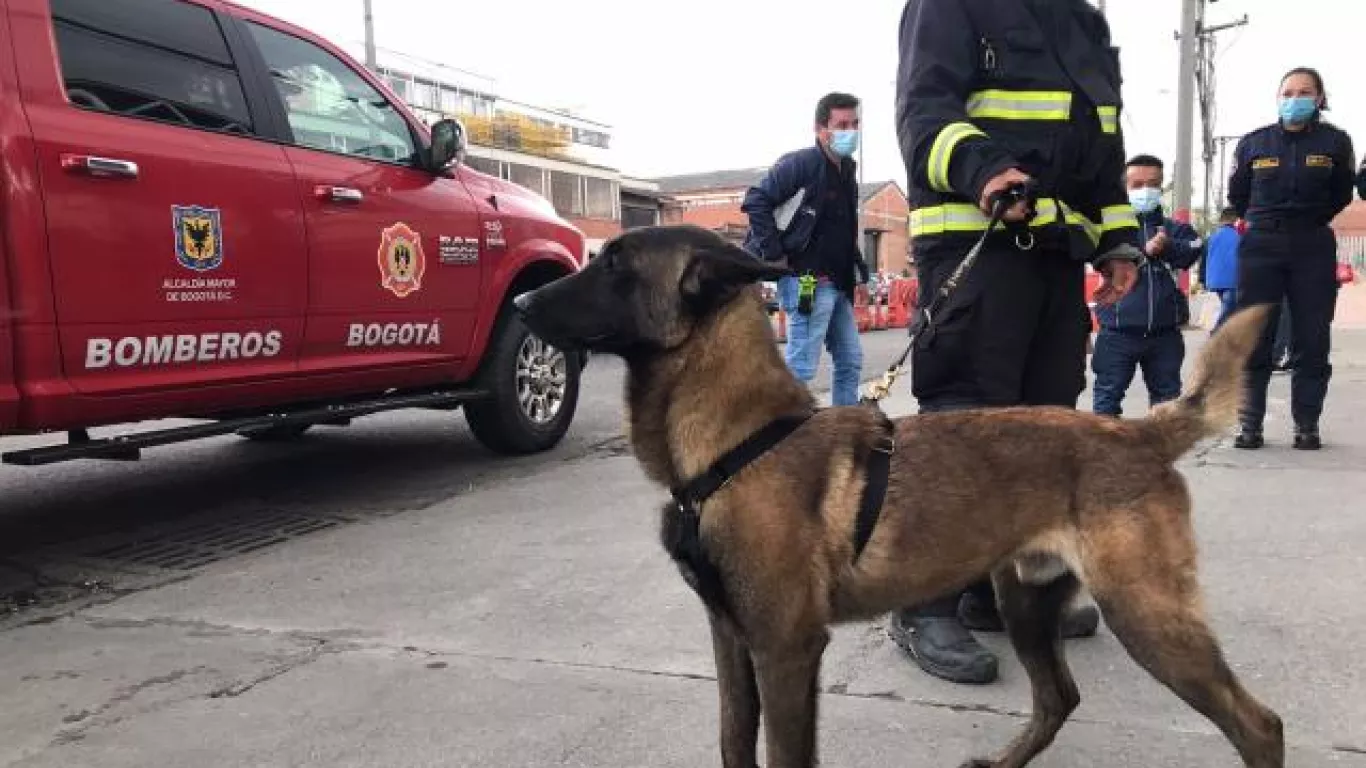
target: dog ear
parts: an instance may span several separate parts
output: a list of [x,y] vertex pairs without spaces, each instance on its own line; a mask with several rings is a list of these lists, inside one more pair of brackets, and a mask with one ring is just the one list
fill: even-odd
[[722,300],[731,296],[740,288],[763,280],[775,280],[795,273],[784,263],[767,262],[755,257],[738,246],[723,242],[703,247],[694,247],[689,264],[684,271],[681,283],[682,294],[690,298]]

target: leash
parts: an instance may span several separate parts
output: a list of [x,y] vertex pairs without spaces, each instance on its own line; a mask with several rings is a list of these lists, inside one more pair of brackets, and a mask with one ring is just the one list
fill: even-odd
[[[1035,216],[1036,187],[1032,182],[1013,185],[993,195],[992,213],[987,227],[951,275],[940,287],[933,299],[918,313],[909,331],[910,339],[906,347],[886,371],[881,380],[870,385],[860,402],[865,405],[876,405],[890,393],[897,379],[903,374],[905,364],[922,333],[931,328],[947,300],[963,281],[975,263],[997,225],[1001,223],[1006,211],[1022,201],[1027,204],[1026,223]],[[1034,245],[1033,234],[1026,230],[1023,236],[1017,233],[1016,244],[1023,250],[1031,250]]]

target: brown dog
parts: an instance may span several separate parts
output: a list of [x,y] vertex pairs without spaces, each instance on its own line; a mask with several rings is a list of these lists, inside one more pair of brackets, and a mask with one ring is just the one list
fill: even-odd
[[[914,416],[897,420],[886,502],[865,550],[855,559],[853,535],[870,453],[884,435],[881,412],[861,406],[816,410],[812,396],[785,367],[754,283],[786,274],[703,230],[687,226],[632,230],[610,241],[585,269],[516,299],[518,312],[533,331],[552,343],[617,354],[627,362],[630,439],[647,477],[672,489],[703,473],[722,455],[778,418],[810,416],[800,427],[733,477],[700,507],[699,557],[689,557],[686,510],[672,503],[663,512],[663,542],[708,606],[720,692],[721,754],[726,768],[755,767],[761,702],[769,766],[803,768],[816,764],[818,671],[831,623],[873,619],[897,607],[927,601],[991,573],[1009,637],[1032,682],[1033,716],[1024,732],[998,760],[972,760],[968,765],[1020,768],[1049,744],[1080,699],[1062,652],[1059,615],[1081,580],[1091,589],[1110,628],[1137,662],[1225,732],[1249,767],[1282,768],[1282,721],[1244,689],[1226,664],[1201,608],[1189,493],[1173,463],[1201,440],[1227,427],[1237,414],[1242,366],[1265,323],[1265,307],[1233,315],[1201,351],[1199,370],[1180,400],[1160,406],[1145,420],[1114,420],[1061,408],[1020,408]],[[1059,557],[1072,572],[1038,566]]]

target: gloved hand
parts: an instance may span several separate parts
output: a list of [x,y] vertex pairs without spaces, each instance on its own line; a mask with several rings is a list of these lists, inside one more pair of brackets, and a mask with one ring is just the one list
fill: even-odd
[[1121,244],[1093,260],[1093,266],[1102,273],[1104,279],[1092,298],[1098,306],[1112,306],[1132,290],[1137,281],[1137,269],[1144,261],[1143,253],[1130,244]]

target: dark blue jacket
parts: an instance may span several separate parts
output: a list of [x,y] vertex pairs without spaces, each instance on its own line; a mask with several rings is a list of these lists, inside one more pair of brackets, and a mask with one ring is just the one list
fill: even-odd
[[1205,266],[1202,281],[1208,290],[1219,291],[1237,289],[1237,253],[1241,236],[1233,224],[1224,224],[1206,240]]
[[[754,256],[769,261],[787,259],[789,266],[799,273],[824,271],[816,261],[820,255],[807,251],[817,228],[828,214],[824,207],[835,204],[848,206],[844,219],[850,223],[848,264],[839,265],[831,277],[845,291],[852,291],[855,275],[863,263],[858,250],[857,223],[858,192],[853,160],[844,160],[846,187],[831,196],[831,185],[842,183],[840,174],[834,173],[832,163],[818,143],[806,148],[788,153],[779,158],[759,182],[747,190],[740,209],[749,217],[749,230],[743,247]],[[775,219],[774,212],[799,191],[803,191],[803,199],[785,232],[779,232]]]
[[1304,131],[1287,131],[1278,122],[1256,130],[1241,138],[1234,154],[1235,167],[1229,182],[1229,202],[1239,215],[1247,220],[1250,228],[1257,229],[1271,222],[1287,222],[1297,225],[1325,226],[1351,202],[1356,166],[1352,141],[1346,133],[1331,124],[1315,118]]
[[1168,218],[1159,209],[1150,214],[1139,216],[1139,229],[1135,246],[1142,250],[1148,241],[1160,231],[1165,231],[1169,239],[1166,249],[1155,257],[1150,257],[1139,268],[1138,281],[1133,290],[1115,305],[1097,309],[1097,319],[1102,329],[1115,330],[1131,333],[1152,333],[1177,329],[1189,321],[1189,304],[1176,279],[1178,271],[1190,268],[1200,257],[1202,246],[1198,233],[1191,227]]

